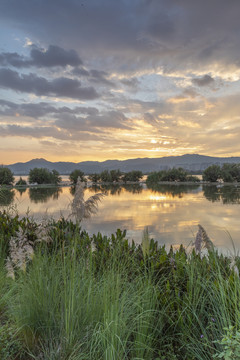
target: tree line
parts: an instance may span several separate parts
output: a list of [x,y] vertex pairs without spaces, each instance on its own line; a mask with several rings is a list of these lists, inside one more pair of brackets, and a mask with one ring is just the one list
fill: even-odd
[[[126,173],[121,172],[118,168],[118,170],[105,170],[100,173],[94,173],[89,175],[88,179],[94,183],[103,182],[101,183],[137,182],[143,177],[143,172],[134,170]],[[51,171],[45,168],[35,168],[30,170],[28,177],[28,182],[31,184],[49,184],[58,185],[62,180],[58,171],[54,170]],[[0,185],[12,185],[14,182],[14,175],[10,169],[6,167],[0,167]],[[69,174],[69,179],[74,186],[77,182],[79,176],[82,182],[87,182],[87,179],[83,171],[76,169]],[[23,186],[28,185],[26,181],[20,177],[20,178],[16,184],[18,186]]]
[[[91,182],[96,183],[114,183],[125,182],[123,183],[132,182],[138,182],[142,179],[143,175],[144,174],[140,171],[135,170],[125,173],[121,172],[118,168],[117,170],[105,170],[100,173],[95,173],[88,175],[88,178]],[[84,173],[80,170],[76,169],[71,173],[69,177],[70,181],[74,184],[78,183],[77,182],[78,177],[80,177],[81,181],[86,182],[87,180]]]
[[217,165],[212,165],[205,169],[203,173],[203,180],[206,181],[212,182],[216,182],[220,180],[224,182],[240,182],[240,164],[234,163],[226,163],[221,166]]
[[152,173],[148,175],[147,180],[146,179],[147,184],[152,184],[165,181],[168,182],[200,182],[199,178],[190,174],[185,170],[183,168],[179,167],[180,168],[174,168],[167,170],[163,170],[156,172],[152,172]]
[[[212,165],[203,171],[203,181],[216,182],[220,180],[224,182],[240,182],[240,164],[232,163],[226,163],[221,166],[217,165]],[[100,173],[94,173],[87,176],[89,180],[94,183],[100,183],[139,182],[142,178],[144,174],[140,171],[135,170],[124,173],[118,169],[116,170],[105,170]],[[172,168],[172,169],[153,172],[147,176],[147,183],[156,183],[165,181],[168,182],[200,182],[197,177],[190,174],[182,168]],[[58,171],[54,170],[51,171],[45,168],[35,168],[30,170],[28,177],[28,182],[31,184],[35,183],[38,184],[49,184],[58,185],[62,180]],[[12,185],[14,182],[14,175],[10,169],[6,167],[0,167],[0,185]],[[78,176],[83,182],[87,182],[87,178],[83,171],[76,169],[69,174],[69,179],[73,185],[77,183]],[[16,184],[18,186],[24,186],[28,183],[20,177],[20,178]]]

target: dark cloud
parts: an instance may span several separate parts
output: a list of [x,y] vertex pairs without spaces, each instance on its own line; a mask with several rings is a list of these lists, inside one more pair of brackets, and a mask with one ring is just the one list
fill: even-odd
[[139,81],[136,77],[132,77],[134,78],[124,78],[120,80],[121,83],[126,86],[134,88],[138,86],[140,82]]
[[88,133],[80,131],[76,131],[75,129],[63,129],[59,130],[55,127],[45,126],[40,127],[40,126],[33,127],[28,126],[12,125],[8,125],[6,126],[0,126],[0,132],[2,137],[10,137],[14,136],[23,137],[27,137],[39,139],[46,138],[52,138],[60,140],[68,140],[72,141],[85,140],[83,141],[92,140],[99,140],[98,136],[95,134]]
[[27,68],[33,66],[41,68],[46,66],[47,68],[60,66],[61,67],[65,67],[68,65],[75,67],[76,66],[82,65],[82,61],[79,56],[75,50],[70,50],[68,51],[58,46],[50,45],[47,50],[41,49],[32,44],[29,58],[22,56],[15,52],[13,53],[0,53],[0,66],[8,66],[10,65],[17,68]]
[[72,75],[81,76],[86,76],[86,77],[90,76],[90,75],[89,71],[83,68],[81,68],[77,67],[79,68],[74,68],[71,72]]
[[199,86],[200,87],[209,86],[214,84],[214,80],[211,76],[206,74],[205,76],[204,74],[204,76],[200,78],[196,78],[192,79],[192,83],[195,85]]
[[67,65],[75,66],[82,65],[82,61],[75,50],[71,50],[67,51],[62,48],[58,46],[50,45],[48,49],[45,51],[34,46],[31,51],[31,55],[32,63],[36,66],[43,67],[47,67],[60,66],[64,67]]
[[11,66],[19,68],[24,67],[26,67],[26,59],[22,56],[15,52],[13,53],[1,53],[0,56],[0,65],[3,66],[7,66],[11,65]]
[[[128,72],[147,66],[151,68],[161,65],[167,70],[192,68],[196,70],[203,66],[219,63],[223,65],[230,64],[239,66],[240,37],[238,36],[240,28],[239,16],[240,4],[238,0],[213,0],[209,1],[175,0],[170,1],[158,0],[134,0],[128,1],[96,0],[86,1],[83,7],[80,1],[70,0],[43,0],[38,2],[25,0],[0,1],[0,17],[3,22],[7,21],[15,27],[46,43],[55,44],[63,48],[68,47],[80,50],[84,49],[84,60],[100,64],[102,69],[115,70]],[[44,55],[40,50],[36,53],[36,60],[41,64],[52,64],[51,52],[50,47]],[[21,64],[21,59],[17,59]]]
[[63,77],[57,78],[51,81],[47,80],[46,78],[40,77],[32,73],[19,75],[18,73],[9,69],[0,69],[0,87],[17,91],[29,93],[33,93],[39,96],[47,96],[66,97],[78,99],[83,100],[93,100],[99,98],[99,96],[96,91],[93,87],[81,87],[80,81],[67,78]]
[[58,120],[56,120],[55,124],[58,128],[69,129],[79,131],[87,131],[102,132],[101,128],[102,129],[123,129],[132,130],[132,128],[129,124],[128,120],[122,112],[116,111],[110,111],[98,115],[85,117],[85,118],[74,115],[68,114],[63,115],[59,115]]
[[69,73],[75,76],[81,77],[85,77],[89,80],[88,81],[101,85],[105,85],[114,88],[116,87],[116,84],[112,81],[107,78],[108,77],[108,73],[104,71],[94,69],[90,70],[89,71],[83,68],[75,68]]
[[55,116],[55,117],[59,114],[76,114],[96,115],[100,112],[96,107],[78,107],[70,108],[66,106],[62,107],[56,107],[45,102],[35,103],[36,104],[30,103],[26,103],[18,104],[8,101],[0,99],[0,114],[7,116],[15,116],[17,112],[18,115],[25,116],[35,118],[40,118],[49,115]]

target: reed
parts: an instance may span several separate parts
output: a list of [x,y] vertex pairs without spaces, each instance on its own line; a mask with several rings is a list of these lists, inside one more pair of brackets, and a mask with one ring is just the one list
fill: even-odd
[[[50,223],[48,231],[46,225],[43,230],[23,219],[4,217],[3,213],[0,224],[0,358],[4,360],[27,359],[115,360],[144,359],[151,360],[162,359],[210,360],[223,351],[221,340],[227,328],[239,329],[240,325],[240,280],[234,268],[239,267],[239,256],[234,255],[234,266],[231,268],[231,258],[220,254],[211,245],[205,252],[193,250],[190,254],[182,247],[175,251],[160,247],[151,239],[146,230],[143,237],[143,246],[129,243],[125,237],[126,233],[119,230],[109,238],[98,234],[91,237],[79,228],[79,225],[63,219]],[[34,256],[28,258],[24,272],[22,266],[14,266],[14,278],[7,277],[6,260],[12,253],[11,241],[21,238],[23,247],[30,235]],[[209,244],[204,231],[199,227],[202,245]],[[40,232],[47,241],[39,241]],[[6,231],[4,220],[11,227]]]

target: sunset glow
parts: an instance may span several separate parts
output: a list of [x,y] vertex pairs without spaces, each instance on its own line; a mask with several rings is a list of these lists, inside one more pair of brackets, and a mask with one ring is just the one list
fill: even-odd
[[0,93],[0,163],[7,164],[41,157],[51,161],[70,161],[77,162],[89,160],[125,159],[141,157],[157,157],[195,153],[214,156],[240,156],[239,138],[240,134],[240,104],[239,19],[240,3],[236,1],[215,0],[209,1],[164,1],[84,0],[80,2],[72,1],[42,0],[34,2],[12,0],[0,2]]

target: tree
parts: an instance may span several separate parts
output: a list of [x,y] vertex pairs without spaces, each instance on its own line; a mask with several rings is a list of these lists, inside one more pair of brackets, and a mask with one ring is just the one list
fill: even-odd
[[120,170],[119,169],[117,170],[112,170],[110,171],[111,181],[114,182],[119,182],[120,179],[122,174]]
[[27,183],[24,179],[23,180],[21,176],[20,179],[16,182],[16,186],[26,186],[27,184]]
[[221,172],[221,177],[224,182],[231,182],[235,181],[239,182],[240,180],[240,164],[232,163],[226,163],[222,165]]
[[46,184],[54,184],[56,185],[60,183],[61,182],[61,178],[56,170],[51,171],[45,168],[35,168],[30,170],[28,178],[29,183]]
[[100,178],[100,174],[94,173],[95,174],[90,174],[89,176],[89,180],[93,182],[94,183],[95,183],[99,182]]
[[206,169],[204,170],[203,175],[203,180],[206,181],[213,182],[217,182],[217,181],[220,177],[221,169],[219,165],[211,165]]
[[12,185],[14,181],[14,177],[12,172],[9,168],[5,167],[0,167],[0,185]]
[[86,178],[84,176],[84,171],[83,173],[80,169],[76,169],[70,173],[69,178],[72,184],[76,185],[78,180],[78,177],[80,177],[81,182],[86,182]]
[[59,174],[59,172],[54,169],[53,169],[51,173],[51,177],[52,179],[51,183],[56,185],[60,183],[62,180],[62,179]]
[[112,180],[111,175],[108,170],[103,170],[105,171],[101,172],[100,177],[101,181],[104,182],[111,182]]
[[124,174],[122,179],[125,183],[129,181],[132,182],[137,182],[143,177],[143,173],[140,171],[134,170],[130,172]]

